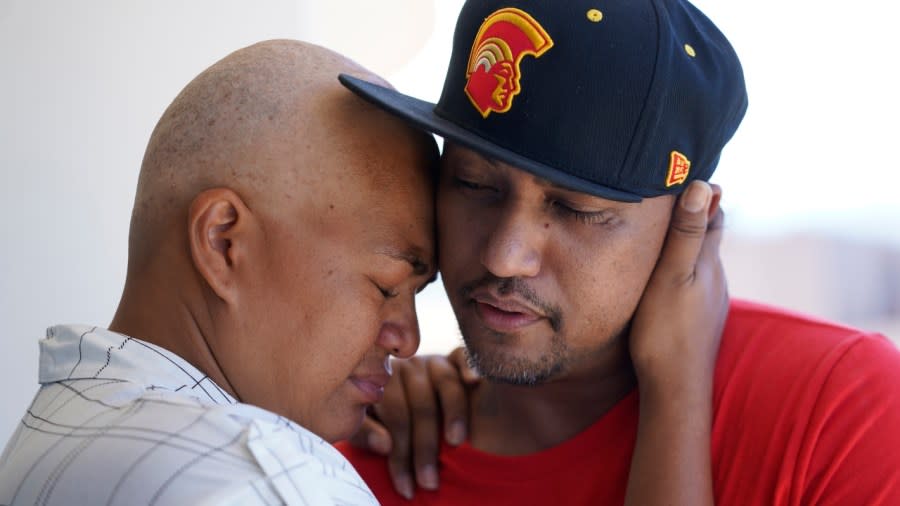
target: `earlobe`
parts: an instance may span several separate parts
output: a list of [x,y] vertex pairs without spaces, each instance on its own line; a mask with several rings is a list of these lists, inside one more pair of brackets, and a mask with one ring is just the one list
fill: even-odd
[[204,191],[197,195],[192,202],[189,211],[189,243],[192,259],[196,269],[215,293],[226,302],[235,302],[235,294],[236,268],[246,247],[244,243],[248,240],[246,228],[252,220],[248,209],[238,194],[228,188],[217,188]]
[[716,214],[718,210],[722,195],[722,188],[717,184],[710,184],[713,193],[711,199],[709,207],[708,215],[708,219],[712,219]]
[[714,183],[710,183],[709,187],[713,192],[712,196],[709,201],[709,210],[707,213],[707,219],[711,221],[716,214],[719,210],[719,204],[722,200],[722,187]]

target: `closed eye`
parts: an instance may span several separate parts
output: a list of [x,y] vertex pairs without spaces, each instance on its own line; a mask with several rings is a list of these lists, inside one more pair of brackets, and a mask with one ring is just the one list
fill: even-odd
[[397,290],[385,288],[378,284],[373,281],[373,285],[378,289],[384,299],[390,299],[396,297],[398,294]]
[[466,189],[475,191],[484,190],[493,191],[494,188],[469,180],[464,179],[457,177],[453,178],[455,184],[461,187]]
[[564,218],[573,219],[579,222],[590,225],[599,225],[611,223],[615,217],[615,214],[607,210],[593,211],[585,211],[577,209],[563,202],[556,200],[552,200],[550,205],[554,211]]

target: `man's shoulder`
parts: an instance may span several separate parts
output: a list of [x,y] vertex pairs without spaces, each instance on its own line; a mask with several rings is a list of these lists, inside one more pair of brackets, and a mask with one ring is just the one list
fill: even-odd
[[714,400],[718,411],[725,419],[729,413],[741,416],[777,417],[803,423],[818,412],[841,406],[841,417],[853,417],[863,404],[857,397],[877,395],[882,405],[900,413],[900,352],[892,342],[882,335],[799,313],[761,304],[738,300],[733,302],[722,340],[716,368]]
[[797,331],[806,331],[819,333],[819,335],[839,335],[872,333],[840,323],[816,316],[776,306],[744,299],[733,299],[731,302],[726,329],[726,333],[735,331],[760,330],[768,330],[772,327],[762,327],[775,325],[779,329],[791,329]]
[[[894,429],[900,422],[900,351],[883,335],[765,305],[735,300],[724,332],[716,370],[712,440],[714,472],[720,498],[727,502],[756,497],[753,503],[782,504],[792,494],[822,493],[821,497],[836,497],[835,504],[897,504],[900,494],[897,484],[900,454],[885,449],[896,448],[900,441]],[[870,466],[879,461],[878,471]],[[878,502],[875,497],[892,499]]]
[[256,501],[288,502],[287,497],[301,497],[318,504],[347,497],[354,504],[375,500],[349,464],[328,443],[302,427],[266,410],[243,404],[218,404],[180,392],[146,390],[131,382],[97,383],[83,381],[44,385],[27,412],[19,429],[10,441],[0,466],[0,504],[32,503],[39,500],[49,504],[63,504],[69,497],[83,497],[86,503],[123,504],[199,504],[211,497],[233,500],[244,497]]
[[900,359],[895,346],[883,335],[794,311],[769,305],[738,299],[732,302],[722,339],[722,345],[719,358],[729,363],[736,360],[755,360],[787,363],[826,359],[839,360],[843,354],[854,348],[860,348],[857,353],[872,349],[886,352],[889,360],[893,357]]
[[758,389],[765,385],[783,389],[795,382],[808,390],[827,381],[842,380],[841,371],[861,357],[866,357],[862,370],[871,376],[893,377],[900,368],[900,353],[895,345],[883,335],[777,307],[741,300],[733,300],[723,335],[717,363],[716,376],[717,392],[727,385],[731,388],[751,384]]

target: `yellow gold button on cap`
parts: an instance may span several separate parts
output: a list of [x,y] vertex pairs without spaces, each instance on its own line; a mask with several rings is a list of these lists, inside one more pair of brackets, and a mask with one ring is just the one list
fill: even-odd
[[602,21],[603,15],[601,11],[597,9],[591,9],[587,11],[587,18],[591,21],[596,23]]

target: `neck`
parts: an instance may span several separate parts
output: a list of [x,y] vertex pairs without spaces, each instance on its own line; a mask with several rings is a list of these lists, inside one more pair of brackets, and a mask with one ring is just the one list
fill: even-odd
[[523,455],[551,448],[573,437],[588,428],[608,412],[636,386],[636,378],[624,343],[614,348],[598,363],[587,364],[560,377],[536,386],[521,386],[483,381],[475,390],[470,398],[471,428],[471,442],[474,447],[487,452],[502,455]]
[[208,339],[215,330],[214,322],[207,298],[203,296],[202,289],[198,284],[185,282],[196,278],[193,273],[169,267],[168,269],[147,269],[143,275],[134,275],[130,272],[116,313],[109,326],[110,330],[157,345],[177,355],[193,365],[233,397],[239,397],[221,369],[210,347]]

